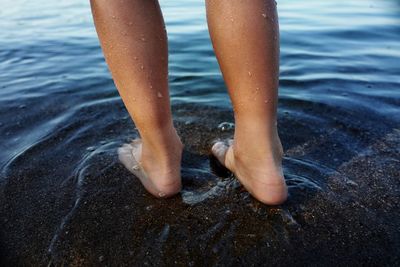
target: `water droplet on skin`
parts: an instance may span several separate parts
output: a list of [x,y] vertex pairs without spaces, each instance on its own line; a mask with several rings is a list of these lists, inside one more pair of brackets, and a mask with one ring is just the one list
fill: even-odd
[[260,90],[260,88],[258,87],[256,87],[256,92],[257,94]]
[[141,70],[144,70],[144,66],[142,65],[140,66]]
[[270,101],[271,100],[268,99],[264,100],[264,103],[269,103]]
[[164,197],[167,195],[163,192],[160,192],[158,193],[159,197]]
[[249,70],[248,73],[249,77],[253,76],[252,75],[252,74]]
[[138,60],[138,56],[137,58],[135,55],[134,60]]
[[264,13],[262,13],[262,16],[265,18],[268,16]]
[[149,86],[151,90],[153,87],[152,85]]
[[157,92],[157,96],[158,98],[162,98],[163,96],[161,92]]
[[113,14],[112,19],[116,19],[116,16],[114,15]]
[[145,42],[147,40],[143,37],[141,37],[141,41]]

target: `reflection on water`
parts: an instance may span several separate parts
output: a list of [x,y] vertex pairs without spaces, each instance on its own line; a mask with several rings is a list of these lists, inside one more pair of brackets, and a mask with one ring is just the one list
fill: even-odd
[[204,2],[199,0],[181,1],[161,1],[169,34],[171,99],[176,124],[186,146],[183,161],[183,190],[181,195],[168,201],[156,200],[147,194],[136,179],[117,161],[116,148],[138,135],[119,97],[103,59],[92,23],[88,1],[66,0],[52,2],[18,0],[3,4],[0,37],[0,251],[5,262],[36,265],[68,263],[72,265],[131,265],[136,262],[152,265],[209,265],[309,263],[339,262],[353,264],[361,261],[372,265],[391,264],[399,261],[398,211],[399,141],[400,68],[399,61],[400,6],[396,0],[374,1],[349,1],[339,4],[335,1],[279,1],[281,29],[281,60],[279,114],[279,130],[285,150],[284,172],[291,191],[289,201],[281,207],[267,207],[252,199],[232,176],[221,177],[212,171],[213,162],[208,155],[211,141],[217,138],[232,137],[234,127],[230,104],[210,42],[206,26]]

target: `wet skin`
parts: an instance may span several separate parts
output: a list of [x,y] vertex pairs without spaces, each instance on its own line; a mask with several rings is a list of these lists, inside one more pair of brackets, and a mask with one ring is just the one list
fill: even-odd
[[[263,203],[275,205],[284,202],[287,197],[287,190],[281,167],[282,148],[277,131],[276,119],[279,66],[279,37],[278,20],[275,1],[265,0],[220,0],[216,1],[208,0],[206,4],[208,25],[212,42],[232,103],[235,114],[235,129],[233,145],[229,147],[217,143],[213,145],[212,150],[222,164],[232,171],[250,193]],[[117,88],[141,136],[140,145],[132,145],[132,157],[123,151],[126,166],[133,166],[136,162],[140,164],[140,179],[147,190],[157,197],[172,196],[180,191],[180,160],[183,146],[173,126],[168,89],[168,56],[167,39],[163,18],[158,2],[149,0],[123,1],[92,0],[91,4],[96,28],[106,60]]]

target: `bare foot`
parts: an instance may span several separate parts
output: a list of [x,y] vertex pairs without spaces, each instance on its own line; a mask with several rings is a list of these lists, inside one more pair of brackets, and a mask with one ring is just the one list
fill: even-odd
[[223,165],[235,174],[235,176],[248,191],[252,195],[257,199],[262,202],[269,205],[275,205],[282,204],[287,198],[287,188],[283,174],[282,167],[282,158],[283,154],[282,147],[279,140],[267,154],[264,150],[261,154],[260,149],[254,150],[250,148],[244,152],[235,151],[235,145],[233,140],[231,140],[227,143],[221,142],[216,142],[212,147],[212,152]]
[[180,171],[181,157],[183,146],[178,137],[177,139],[168,144],[169,147],[169,151],[163,155],[159,151],[155,151],[150,147],[145,147],[141,139],[134,140],[129,144],[125,144],[121,147],[118,150],[119,159],[127,169],[133,173],[141,182],[147,191],[158,198],[164,198],[172,196],[180,192],[181,188],[181,180]]

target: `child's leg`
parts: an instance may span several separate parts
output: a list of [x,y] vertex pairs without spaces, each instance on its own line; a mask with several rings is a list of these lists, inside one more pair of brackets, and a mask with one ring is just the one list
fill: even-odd
[[276,127],[277,115],[277,98],[279,67],[279,32],[275,0],[207,0],[207,16],[211,38],[234,108],[236,125],[233,145],[229,148],[220,142],[213,146],[213,152],[222,163],[232,170],[243,185],[254,197],[267,204],[279,204],[287,199],[287,190],[282,171],[282,148]]
[[157,196],[169,196],[179,192],[181,187],[180,172],[180,165],[182,149],[182,145],[173,125],[170,106],[168,87],[168,58],[167,39],[163,19],[158,2],[154,0],[133,0],[129,1],[99,0],[91,0],[92,10],[96,28],[104,54],[115,83],[125,105],[141,135],[141,144],[135,143],[134,152],[145,175],[139,177],[148,191]]

